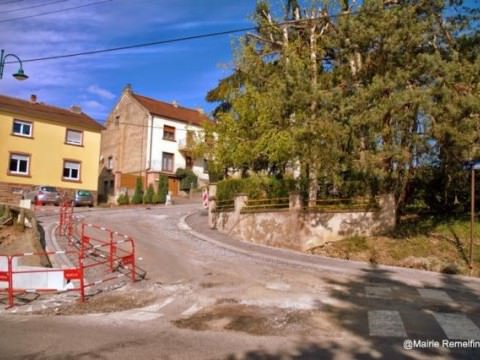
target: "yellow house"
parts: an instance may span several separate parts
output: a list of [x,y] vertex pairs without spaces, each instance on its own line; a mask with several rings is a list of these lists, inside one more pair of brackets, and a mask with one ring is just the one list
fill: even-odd
[[56,187],[61,192],[73,193],[76,189],[88,190],[97,193],[101,132],[104,128],[90,117],[83,113],[79,107],[74,106],[70,109],[64,109],[37,102],[36,96],[32,95],[29,101],[0,95],[0,202],[18,203],[24,191],[32,190],[34,186],[43,185]]

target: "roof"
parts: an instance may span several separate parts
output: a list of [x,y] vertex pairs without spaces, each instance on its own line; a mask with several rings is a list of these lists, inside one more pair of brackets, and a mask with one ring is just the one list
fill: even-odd
[[193,125],[202,126],[202,124],[210,120],[206,115],[197,110],[174,105],[133,93],[132,92],[132,96],[143,106],[148,110],[151,114],[175,120],[187,123]]
[[21,99],[0,95],[0,110],[22,116],[26,116],[38,119],[57,122],[67,126],[96,131],[100,131],[104,129],[104,127],[86,114],[82,112],[75,112],[71,110],[61,108],[48,105],[42,103],[29,101]]

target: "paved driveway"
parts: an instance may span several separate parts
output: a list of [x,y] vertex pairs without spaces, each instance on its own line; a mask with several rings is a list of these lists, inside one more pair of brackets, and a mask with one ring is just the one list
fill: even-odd
[[[185,215],[198,211],[196,206],[182,205],[165,208],[86,211],[81,213],[84,219],[132,235],[137,241],[137,263],[148,272],[147,280],[115,291],[112,295],[150,299],[144,307],[119,312],[81,315],[58,316],[1,314],[0,358],[51,359],[77,358],[114,359],[254,359],[390,358],[480,358],[480,308],[478,304],[479,282],[459,278],[384,267],[372,268],[364,264],[336,261],[238,243],[204,227],[207,218],[199,213],[185,220],[193,230],[181,222]],[[51,226],[52,219],[45,218],[44,226]],[[195,235],[195,231],[202,233],[201,239]]]

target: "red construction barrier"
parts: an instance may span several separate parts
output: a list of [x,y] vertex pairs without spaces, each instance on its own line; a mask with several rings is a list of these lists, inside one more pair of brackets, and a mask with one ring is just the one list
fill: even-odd
[[[84,300],[84,289],[82,284],[83,262],[77,251],[57,251],[55,252],[49,252],[29,253],[9,255],[0,255],[0,259],[6,259],[7,267],[6,271],[0,271],[0,281],[7,282],[7,288],[0,288],[0,292],[7,292],[7,308],[14,306],[14,299],[16,295],[32,292],[36,293],[72,291],[79,291],[82,301]],[[29,257],[42,257],[58,255],[60,254],[69,255],[74,257],[77,256],[78,264],[76,268],[62,269],[50,268],[38,266],[34,267],[29,267],[25,265],[20,265],[20,259],[25,259]],[[54,273],[62,273],[62,288],[34,287],[16,286],[15,281],[15,277],[24,274],[31,274],[31,277],[39,273],[43,274]],[[67,280],[80,280],[80,286],[66,289],[63,282]],[[21,283],[21,278],[16,281]],[[14,269],[14,263],[18,265]]]
[[[81,302],[85,301],[85,289],[94,286],[123,277],[127,277],[134,281],[145,276],[143,270],[137,271],[135,259],[135,242],[131,237],[97,225],[91,224],[79,223],[79,227],[75,226],[76,220],[73,214],[73,202],[64,201],[60,205],[58,234],[67,238],[69,246],[78,246],[67,251],[32,253],[9,255],[0,255],[0,262],[2,257],[6,259],[7,269],[0,271],[0,282],[7,282],[7,287],[0,291],[6,291],[8,307],[14,306],[15,296],[27,292],[45,292],[60,291],[57,289],[38,288],[30,289],[14,286],[15,275],[24,274],[62,272],[63,280],[68,281],[78,280],[78,286],[60,290],[62,291],[79,291]],[[31,256],[51,256],[60,254],[66,255],[77,264],[76,267],[65,269],[40,268],[30,269],[26,268],[20,269],[14,269],[14,259]]]
[[72,240],[74,224],[74,206],[73,202],[68,200],[61,201],[59,212],[59,235],[63,236],[67,236],[69,244]]
[[80,236],[80,253],[83,254],[82,258],[86,258],[86,255],[95,253],[100,254],[102,260],[98,260],[93,264],[85,265],[86,268],[102,265],[108,265],[109,271],[113,273],[116,268],[121,267],[127,269],[130,273],[132,281],[136,281],[135,248],[135,244],[133,239],[127,235],[122,234],[98,225],[81,223],[80,225],[81,229]]

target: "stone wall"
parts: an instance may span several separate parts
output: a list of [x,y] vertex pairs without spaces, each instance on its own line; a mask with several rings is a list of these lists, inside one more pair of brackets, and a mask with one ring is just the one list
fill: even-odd
[[[216,211],[216,198],[211,195],[209,201],[209,223],[211,228],[215,228],[224,233],[233,234],[245,241],[266,245],[304,251],[328,242],[337,241],[349,236],[358,235],[367,236],[384,233],[392,229],[395,224],[395,206],[393,196],[389,195],[381,196],[378,200],[379,208],[375,211],[325,212],[303,209],[299,195],[291,194],[288,208],[268,211],[241,212],[248,200],[245,195],[238,195],[235,199],[235,205],[233,211]],[[215,193],[215,189],[210,188],[210,194]]]

